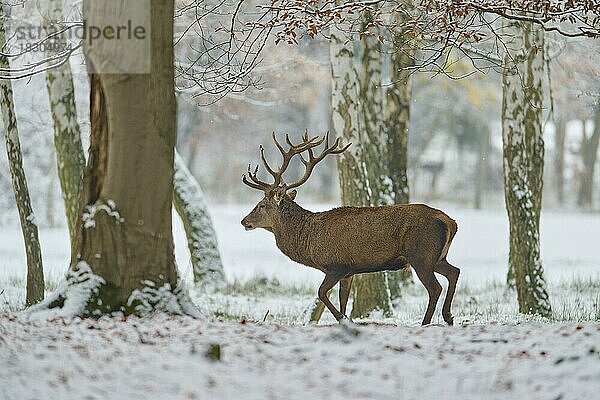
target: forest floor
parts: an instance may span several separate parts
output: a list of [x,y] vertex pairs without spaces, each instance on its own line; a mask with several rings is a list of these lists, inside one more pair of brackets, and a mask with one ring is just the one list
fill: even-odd
[[412,327],[377,324],[350,326],[328,325],[303,327],[266,323],[219,321],[160,315],[148,318],[84,320],[37,320],[18,315],[1,315],[0,320],[0,399],[365,399],[589,399],[596,398],[600,390],[600,325],[591,323],[575,324],[502,324]]
[[[426,304],[426,292],[419,283],[404,289],[402,297],[394,301],[395,315],[388,319],[376,314],[349,327],[338,326],[326,310],[320,325],[304,326],[322,274],[293,263],[278,252],[271,235],[262,231],[245,232],[238,222],[248,210],[237,205],[212,209],[229,285],[217,293],[207,293],[190,286],[191,297],[205,317],[201,319],[162,315],[144,319],[103,318],[99,320],[50,319],[43,314],[22,313],[25,290],[25,255],[18,227],[0,229],[0,400],[17,399],[147,398],[152,399],[342,399],[432,398],[442,396],[449,399],[489,398],[574,399],[594,398],[600,390],[600,254],[596,251],[600,228],[600,215],[585,214],[545,213],[542,217],[542,254],[554,316],[549,319],[523,316],[517,312],[515,293],[505,288],[508,230],[505,213],[499,211],[447,210],[459,222],[459,230],[448,259],[462,270],[453,309],[456,327],[444,326],[438,309],[431,326],[419,327]],[[47,292],[53,291],[61,280],[70,256],[66,229],[41,229]],[[191,270],[182,227],[177,222],[175,232],[177,260],[183,279],[191,283]],[[220,360],[214,360],[217,347],[220,351]]]

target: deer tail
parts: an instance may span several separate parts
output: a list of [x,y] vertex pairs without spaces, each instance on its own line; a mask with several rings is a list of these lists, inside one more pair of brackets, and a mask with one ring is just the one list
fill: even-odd
[[458,226],[456,221],[444,214],[440,215],[437,219],[441,222],[445,229],[445,242],[440,255],[438,261],[444,260],[446,257],[450,246],[458,230]]

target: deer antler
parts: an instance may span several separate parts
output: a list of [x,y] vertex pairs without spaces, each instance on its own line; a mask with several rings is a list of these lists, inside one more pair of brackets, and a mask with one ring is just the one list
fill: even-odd
[[[261,159],[268,173],[273,176],[274,180],[272,184],[257,179],[258,165],[253,172],[249,164],[248,169],[248,180],[244,173],[242,180],[247,186],[264,191],[277,187],[283,183],[283,175],[288,167],[291,160],[295,155],[300,155],[301,161],[306,167],[306,171],[303,177],[298,181],[286,187],[291,188],[297,187],[304,183],[309,177],[315,165],[324,158],[327,154],[338,154],[346,150],[350,145],[350,143],[342,148],[338,148],[340,139],[338,137],[331,147],[329,147],[329,132],[322,138],[308,136],[307,129],[302,136],[303,142],[299,144],[294,144],[286,133],[285,140],[290,149],[286,150],[276,138],[275,132],[272,133],[272,138],[282,157],[282,162],[280,168],[276,170],[271,167],[267,161],[264,152],[264,147],[260,145],[260,153]],[[314,158],[313,149],[325,142],[324,150],[316,157]],[[309,161],[305,160],[301,153],[309,151]]]
[[242,179],[243,183],[250,187],[260,190],[266,191],[271,187],[268,183],[260,181],[256,176],[258,171],[258,164],[255,169],[253,173],[251,170],[251,166],[249,163],[247,172],[249,177],[251,181],[247,179],[245,174],[242,175]]
[[[347,150],[351,143],[349,143],[345,146],[339,149],[340,141],[340,137],[336,138],[333,144],[329,147],[329,132],[327,132],[325,136],[320,140],[319,144],[324,141],[324,146],[322,151],[319,155],[315,157],[311,146],[308,150],[309,157],[307,161],[300,153],[300,158],[306,169],[304,175],[297,181],[288,185],[288,189],[294,188],[298,187],[307,181],[311,174],[316,164],[325,158],[328,154],[339,154]],[[303,138],[307,138],[308,134],[306,130]]]

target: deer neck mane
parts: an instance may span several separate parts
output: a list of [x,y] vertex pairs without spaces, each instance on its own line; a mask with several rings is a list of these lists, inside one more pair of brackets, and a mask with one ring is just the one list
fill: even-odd
[[280,204],[281,210],[278,221],[274,224],[273,229],[277,245],[281,251],[293,260],[298,262],[303,263],[303,257],[306,253],[305,249],[308,244],[308,239],[309,229],[305,229],[310,218],[314,213],[303,208],[292,200],[284,198]]

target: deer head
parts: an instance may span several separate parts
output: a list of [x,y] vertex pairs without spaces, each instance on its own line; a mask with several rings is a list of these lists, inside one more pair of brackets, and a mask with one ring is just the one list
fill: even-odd
[[[243,183],[250,187],[264,192],[264,197],[255,207],[241,222],[246,230],[261,228],[271,231],[274,223],[281,210],[282,201],[286,199],[293,201],[297,193],[294,189],[305,183],[310,176],[316,164],[323,160],[329,154],[339,154],[346,150],[351,144],[340,148],[340,138],[336,138],[333,144],[329,146],[329,133],[322,137],[309,137],[306,130],[302,137],[303,142],[299,144],[293,144],[287,133],[285,139],[288,146],[287,150],[279,143],[273,131],[272,138],[282,157],[282,162],[279,170],[274,170],[269,164],[266,159],[263,146],[260,146],[260,156],[266,170],[274,179],[274,183],[268,183],[260,180],[257,176],[258,164],[253,172],[249,164],[246,177],[245,173],[242,178]],[[298,155],[305,168],[305,174],[295,182],[287,184],[283,181],[283,175],[295,155]],[[315,156],[313,149],[323,144],[323,148],[319,155]],[[308,152],[308,159],[303,156],[303,152]]]

